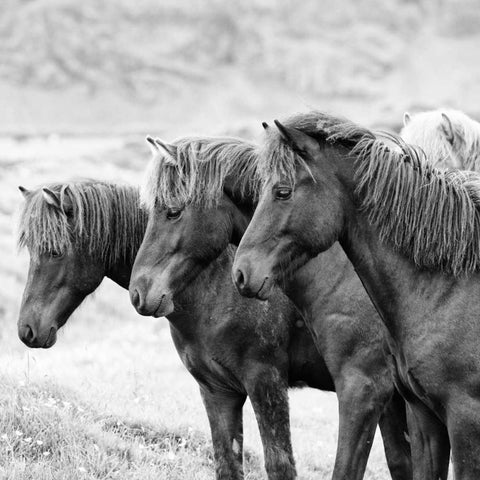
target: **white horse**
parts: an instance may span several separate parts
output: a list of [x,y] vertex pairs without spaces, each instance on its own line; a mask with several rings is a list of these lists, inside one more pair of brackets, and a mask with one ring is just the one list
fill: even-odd
[[473,170],[480,171],[480,123],[475,121],[461,111],[450,109],[440,109],[411,115],[406,111],[403,120],[404,126],[401,132],[402,138],[408,143],[421,147],[425,152],[428,158],[438,158],[437,168],[456,168],[464,170]]

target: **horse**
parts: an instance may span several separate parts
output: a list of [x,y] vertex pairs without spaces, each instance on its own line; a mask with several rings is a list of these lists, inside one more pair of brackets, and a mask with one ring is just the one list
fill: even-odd
[[[242,409],[248,394],[254,406],[266,455],[269,478],[293,478],[295,470],[290,438],[287,386],[309,386],[325,390],[333,390],[333,381],[299,314],[282,297],[266,311],[264,304],[241,298],[232,287],[230,293],[236,297],[235,302],[225,303],[226,285],[231,285],[230,272],[234,251],[228,247],[210,267],[205,268],[191,288],[185,290],[184,310],[168,316],[172,338],[182,361],[198,383],[210,425],[217,480],[243,478],[243,448]],[[33,191],[20,187],[25,199],[19,226],[19,245],[27,247],[30,254],[30,265],[18,323],[19,338],[29,347],[50,348],[55,344],[57,332],[83,300],[99,286],[105,276],[128,290],[133,263],[147,227],[147,213],[140,207],[138,188],[91,180],[82,180],[65,183],[55,183]]]
[[259,204],[237,250],[233,273],[238,289],[245,294],[260,294],[267,299],[274,282],[281,282],[285,272],[290,274],[310,258],[327,250],[338,241],[353,265],[390,334],[390,346],[395,364],[397,385],[405,398],[418,427],[411,437],[415,468],[425,469],[423,474],[441,480],[447,479],[448,453],[451,445],[455,477],[459,480],[480,479],[480,352],[478,348],[480,333],[479,312],[480,278],[478,272],[480,265],[480,178],[478,173],[463,171],[445,171],[435,168],[419,149],[405,143],[397,136],[374,133],[347,120],[315,111],[295,116],[282,123],[275,121],[276,127],[267,136],[258,170],[264,182]]
[[[238,312],[237,305],[242,301],[232,283],[226,280],[225,268],[232,269],[229,262],[218,263],[233,244],[238,244],[256,207],[258,186],[256,170],[259,149],[251,143],[236,138],[184,137],[171,144],[149,138],[153,151],[141,197],[149,216],[147,231],[133,268],[130,289],[132,302],[140,314],[177,315],[183,308],[185,292],[194,288],[213,289],[216,302],[221,302],[225,318]],[[394,479],[411,478],[410,449],[406,439],[405,405],[393,385],[386,355],[386,332],[345,255],[338,249],[311,261],[298,275],[284,286],[284,290],[301,312],[312,335],[326,369],[318,374],[333,379],[328,388],[325,383],[321,388],[336,391],[339,401],[340,422],[337,453],[333,475],[334,479],[362,479],[378,421],[383,436],[388,466]],[[257,321],[273,327],[277,313],[282,323],[287,312],[282,309],[271,312],[284,296],[276,289],[269,303],[254,301],[241,307],[269,313],[268,319],[261,313]],[[222,279],[221,285],[211,276],[214,287],[209,287],[201,278],[205,269],[214,272]],[[255,332],[248,335],[248,344],[263,344],[264,338]],[[236,322],[247,321],[243,312]],[[272,454],[266,449],[267,464]]]
[[440,109],[432,111],[422,112],[412,116],[406,111],[403,118],[404,127],[401,132],[401,136],[407,143],[419,146],[423,149],[429,159],[434,162],[438,168],[453,168],[476,171],[480,170],[480,124],[459,110],[446,109]]

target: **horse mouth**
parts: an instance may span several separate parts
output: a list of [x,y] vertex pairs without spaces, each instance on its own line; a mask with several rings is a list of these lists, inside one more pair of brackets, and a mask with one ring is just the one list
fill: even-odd
[[265,277],[263,282],[258,291],[256,292],[255,297],[260,300],[264,301],[268,299],[270,293],[271,287],[271,285],[269,281],[269,277]]
[[169,298],[167,294],[163,294],[160,300],[160,302],[153,314],[153,318],[158,318],[163,317],[173,312],[173,303]]
[[56,343],[57,335],[57,330],[53,325],[50,329],[49,334],[43,346],[41,347],[47,349],[51,347]]

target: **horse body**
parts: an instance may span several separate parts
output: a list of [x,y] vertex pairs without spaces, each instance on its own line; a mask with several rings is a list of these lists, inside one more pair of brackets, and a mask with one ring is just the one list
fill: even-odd
[[[338,399],[341,422],[339,430],[338,447],[334,478],[349,478],[354,464],[356,478],[362,478],[376,425],[379,423],[387,454],[387,461],[393,478],[410,478],[410,449],[404,437],[407,433],[404,404],[392,382],[388,343],[385,328],[377,314],[347,257],[339,245],[334,245],[330,250],[319,255],[298,270],[291,279],[281,282],[287,295],[302,312],[308,323],[316,344],[334,380]],[[362,450],[357,445],[364,445]]]
[[[168,316],[172,338],[182,361],[198,383],[210,423],[218,479],[243,478],[242,408],[248,394],[254,406],[272,478],[290,478],[295,472],[290,443],[287,385],[306,385],[324,390],[333,390],[333,383],[328,371],[299,315],[285,297],[278,295],[267,310],[264,303],[251,301],[239,296],[229,278],[235,251],[230,247],[199,273],[198,277],[174,299],[183,307]],[[137,189],[130,187],[122,190],[116,185],[89,181],[49,186],[49,193],[59,199],[58,204],[48,203],[41,191],[26,193],[27,201],[22,222],[21,235],[31,254],[31,262],[19,319],[19,336],[28,346],[49,348],[55,343],[57,331],[89,293],[93,293],[106,275],[123,288],[128,289],[134,258],[146,227],[146,216],[139,210]],[[42,243],[55,244],[52,232],[41,232],[40,216],[49,217],[45,222],[67,220],[71,227],[78,222],[79,215],[90,218],[81,234],[72,227],[73,236],[60,242],[54,255]],[[129,232],[132,243],[119,248],[120,236],[109,236],[102,228],[111,229],[111,220],[120,231]],[[103,212],[109,212],[111,207],[123,213],[119,218],[91,217],[99,206]],[[81,236],[90,239],[97,235],[99,241],[87,249]],[[97,198],[97,203],[79,200],[90,190],[89,199]],[[54,300],[60,296],[61,302]]]
[[[238,249],[234,269],[240,289],[248,288],[253,291],[269,277],[280,279],[285,259],[297,261],[297,267],[314,255],[329,248],[338,240],[354,267],[390,333],[397,386],[408,401],[412,422],[411,438],[415,478],[447,479],[449,449],[451,444],[456,478],[472,480],[480,477],[480,353],[478,349],[480,304],[475,300],[480,292],[478,268],[478,179],[473,173],[441,172],[425,162],[418,152],[394,138],[401,153],[396,153],[370,132],[349,122],[316,112],[293,119],[285,126],[278,123],[279,132],[267,147],[263,173],[266,182],[259,205]],[[290,150],[291,158],[280,158],[275,166],[275,142]]]
[[[337,455],[333,478],[362,478],[376,427],[379,419],[391,474],[395,478],[411,478],[409,446],[404,437],[406,428],[403,402],[395,392],[389,369],[385,329],[342,250],[337,248],[315,258],[289,279],[282,283],[283,289],[301,311],[331,377],[339,400],[340,424]],[[148,232],[137,257],[130,287],[132,301],[139,311],[149,315],[160,308],[163,315],[178,307],[178,299],[172,302],[172,292],[180,290],[194,278],[196,273],[211,262],[233,242],[241,237],[254,208],[253,188],[248,186],[248,175],[238,176],[238,171],[248,171],[248,166],[242,165],[239,158],[228,171],[228,162],[223,155],[222,165],[215,164],[214,155],[198,160],[198,165],[187,155],[176,155],[188,173],[174,171],[175,166],[166,165],[165,177],[156,181],[150,177],[148,189],[155,198],[157,185],[162,184],[160,199],[147,198],[146,203],[151,206]],[[216,173],[215,177],[207,171],[198,175],[196,188],[194,171],[200,165]],[[153,164],[149,168],[161,176],[163,171],[160,165]],[[249,154],[247,145],[247,162],[255,164],[255,156]],[[201,147],[188,147],[187,151],[201,151]],[[169,148],[169,163],[175,147]],[[210,153],[213,147],[202,145]],[[238,217],[247,218],[246,222],[239,221]],[[200,198],[195,198],[195,191],[199,192]],[[260,343],[253,336],[250,341]]]
[[[471,301],[480,294],[480,284],[479,280],[450,278],[444,274],[420,271],[400,254],[380,243],[367,225],[367,219],[363,218],[351,223],[355,236],[349,231],[341,242],[378,309],[394,339],[394,356],[399,387],[409,402],[413,415],[421,426],[423,438],[433,439],[433,451],[424,450],[423,457],[437,456],[439,462],[448,458],[448,449],[451,442],[456,479],[479,479],[480,467],[474,459],[479,459],[480,449],[478,442],[480,435],[480,356],[478,349],[480,305]],[[446,478],[446,472],[438,478]],[[363,235],[358,233],[366,229]],[[374,255],[375,261],[369,261]]]

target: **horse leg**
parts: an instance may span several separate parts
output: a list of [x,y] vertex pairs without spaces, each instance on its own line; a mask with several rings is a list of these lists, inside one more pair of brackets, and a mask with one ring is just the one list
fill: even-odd
[[383,440],[386,458],[390,473],[393,480],[412,480],[412,459],[410,445],[407,439],[408,431],[405,400],[396,389],[393,395],[379,419],[379,425]]
[[239,480],[244,478],[243,469],[243,432],[242,409],[247,396],[235,392],[221,393],[207,390],[205,387],[200,387],[201,396],[208,416],[211,432],[214,455],[217,480]]
[[450,446],[447,429],[439,419],[432,413],[428,410],[426,406],[418,402],[407,402],[407,416],[412,456],[413,472],[413,476],[414,480],[447,480],[449,466]]
[[480,402],[470,398],[463,400],[458,399],[455,403],[455,411],[448,415],[447,425],[452,447],[452,457],[455,480],[476,480],[480,479]]
[[377,424],[385,403],[384,398],[380,399],[376,397],[377,387],[372,379],[366,376],[361,372],[350,372],[336,386],[337,395],[339,403],[339,429],[337,451],[332,480],[359,480],[363,479]]
[[271,368],[257,368],[255,375],[249,375],[246,387],[258,424],[263,446],[266,472],[269,480],[289,480],[296,478],[296,472],[291,443],[289,415],[288,390],[286,378],[278,370]]

